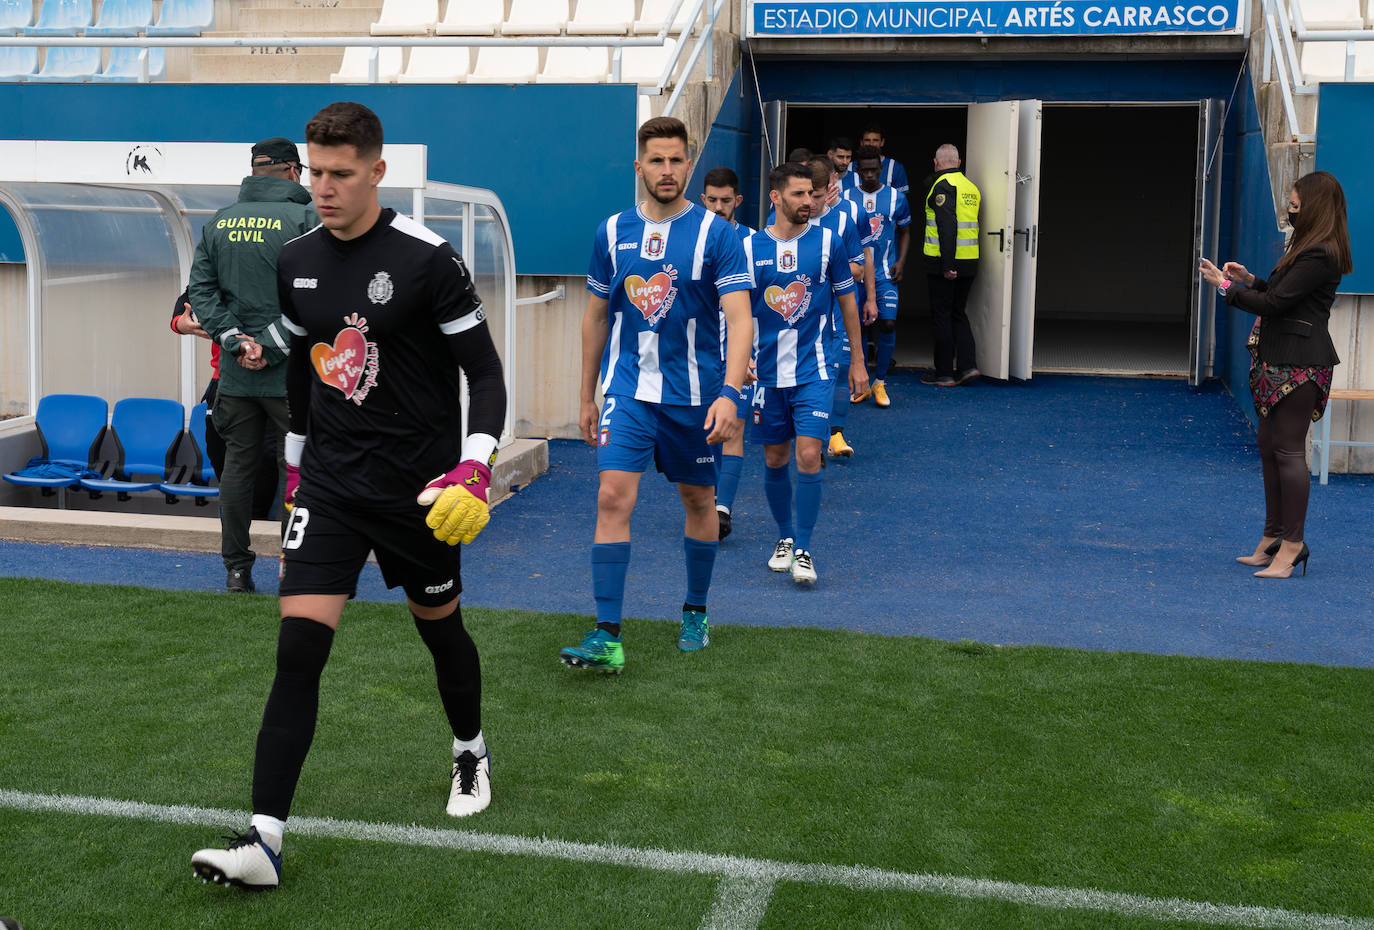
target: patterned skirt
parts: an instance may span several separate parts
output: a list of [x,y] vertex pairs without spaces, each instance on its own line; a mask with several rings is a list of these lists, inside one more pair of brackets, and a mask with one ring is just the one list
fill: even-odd
[[1312,421],[1321,420],[1328,403],[1332,380],[1333,366],[1315,367],[1283,366],[1270,364],[1261,360],[1258,355],[1259,340],[1262,318],[1257,318],[1247,341],[1247,347],[1251,355],[1250,384],[1253,402],[1257,413],[1262,417],[1267,417],[1271,409],[1285,397],[1306,383],[1315,383],[1319,390],[1319,401],[1312,413]]

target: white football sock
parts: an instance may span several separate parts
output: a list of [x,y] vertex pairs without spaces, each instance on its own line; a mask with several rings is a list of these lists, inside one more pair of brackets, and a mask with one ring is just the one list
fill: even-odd
[[279,855],[282,847],[285,823],[281,820],[264,814],[253,814],[251,821],[251,826],[257,829],[260,836],[273,853]]
[[453,741],[453,753],[455,760],[464,750],[469,751],[479,759],[486,755],[487,750],[481,730],[472,740],[461,740],[455,737]]

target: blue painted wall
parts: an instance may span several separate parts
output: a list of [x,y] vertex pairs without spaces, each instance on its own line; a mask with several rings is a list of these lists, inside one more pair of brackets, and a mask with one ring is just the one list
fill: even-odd
[[720,166],[732,168],[740,176],[742,187],[740,192],[748,195],[749,189],[744,180],[749,174],[747,161],[754,124],[750,117],[753,100],[752,94],[746,98],[743,93],[743,75],[737,70],[728,88],[720,109],[695,162],[693,174],[688,186],[688,196],[694,203],[698,203],[702,188],[702,179],[708,170]]
[[633,85],[534,85],[508,86],[368,85],[341,86],[247,85],[0,85],[0,134],[9,139],[209,141],[244,141],[279,135],[301,138],[306,121],[322,106],[340,99],[356,100],[374,109],[383,121],[388,142],[427,144],[430,179],[491,189],[501,198],[512,224],[519,274],[584,275],[590,239],[598,222],[630,202],[636,107]]
[[11,216],[6,209],[0,207],[0,262],[11,263],[22,263],[24,259],[24,254],[19,232]]
[[1332,173],[1341,182],[1346,198],[1354,271],[1342,280],[1341,293],[1374,294],[1374,173],[1370,169],[1370,154],[1374,149],[1374,84],[1322,84],[1320,89],[1315,168]]

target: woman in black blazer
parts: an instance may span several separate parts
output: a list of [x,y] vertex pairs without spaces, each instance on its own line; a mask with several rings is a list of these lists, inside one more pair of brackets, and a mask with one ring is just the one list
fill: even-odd
[[1258,436],[1266,503],[1263,535],[1253,554],[1236,558],[1243,564],[1262,567],[1255,577],[1286,579],[1300,562],[1305,574],[1310,551],[1303,538],[1310,482],[1304,455],[1309,424],[1320,419],[1326,409],[1334,365],[1339,363],[1327,326],[1341,276],[1352,271],[1345,198],[1339,182],[1327,172],[1317,171],[1299,178],[1290,192],[1288,218],[1292,233],[1278,264],[1265,281],[1235,262],[1228,262],[1220,269],[1204,258],[1200,268],[1205,280],[1217,287],[1226,303],[1257,316],[1247,344],[1252,357],[1249,386],[1259,419]]

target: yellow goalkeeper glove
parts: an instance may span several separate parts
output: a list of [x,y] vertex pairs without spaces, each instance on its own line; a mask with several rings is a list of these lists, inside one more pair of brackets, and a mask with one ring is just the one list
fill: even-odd
[[450,471],[428,483],[416,499],[418,504],[431,507],[425,521],[437,539],[450,545],[472,542],[489,521],[488,496],[492,473],[486,464],[472,460],[465,460]]

